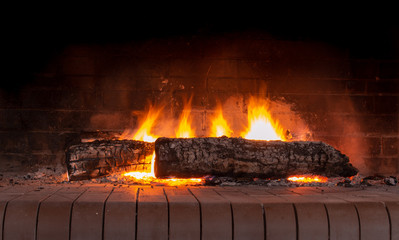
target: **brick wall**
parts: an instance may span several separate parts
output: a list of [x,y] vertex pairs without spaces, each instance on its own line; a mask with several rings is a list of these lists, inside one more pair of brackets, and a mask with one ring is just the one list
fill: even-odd
[[[294,115],[299,119],[290,122],[303,121],[311,134],[311,139],[325,141],[347,154],[355,165],[364,173],[399,174],[399,58],[362,56],[352,52],[350,48],[314,40],[280,39],[268,34],[249,32],[212,35],[193,35],[181,37],[162,37],[121,43],[69,44],[37,67],[30,74],[30,81],[24,81],[15,89],[2,88],[0,93],[0,167],[5,171],[33,170],[40,166],[64,163],[64,149],[69,145],[80,141],[81,131],[120,131],[137,126],[138,117],[145,111],[148,101],[166,104],[166,111],[172,116],[178,117],[183,100],[193,93],[193,117],[198,136],[205,136],[209,130],[209,117],[219,99],[222,103],[231,102],[237,106],[231,110],[244,114],[249,95],[267,96],[274,101],[283,102],[288,108],[274,108],[275,115],[285,118]],[[265,85],[268,92],[258,92]],[[292,128],[299,127],[291,123]]]

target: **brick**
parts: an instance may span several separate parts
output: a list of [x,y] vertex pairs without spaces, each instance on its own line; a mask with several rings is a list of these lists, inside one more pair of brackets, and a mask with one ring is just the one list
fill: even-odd
[[53,98],[55,102],[54,106],[57,109],[88,109],[92,110],[100,107],[102,103],[101,95],[97,92],[92,90],[83,91],[85,90],[78,91],[80,90],[68,90],[64,91],[53,92],[54,96]]
[[367,115],[362,118],[360,123],[363,127],[363,132],[372,134],[397,135],[397,134],[399,130],[398,121],[399,121],[399,117],[396,113],[395,115],[387,115],[383,116],[379,115]]
[[386,156],[398,155],[399,151],[399,138],[397,137],[392,137],[390,138],[382,138],[383,151],[383,155]]
[[54,111],[42,110],[22,110],[20,111],[21,119],[21,125],[23,130],[52,130],[57,129],[56,116],[56,112]]
[[9,109],[5,110],[0,110],[0,130],[19,130],[22,128],[21,121],[21,114],[19,110]]
[[294,61],[309,60],[326,60],[333,59],[342,58],[346,57],[347,53],[341,49],[332,46],[322,42],[311,42],[302,40],[294,41],[290,41],[278,40],[274,41],[272,46],[274,51],[282,58],[287,58],[294,59]]
[[227,59],[220,59],[222,60],[215,59],[210,63],[211,65],[208,75],[208,77],[213,79],[216,78],[236,78],[237,76],[238,64],[237,60]]
[[373,111],[377,114],[399,114],[399,96],[376,96],[374,102],[375,100],[375,111]]
[[[217,67],[219,62],[215,63],[210,59],[200,58],[196,58],[190,57],[192,58],[178,58],[172,59],[169,63],[169,77],[174,77],[191,78],[193,77],[205,79],[209,70],[209,74],[216,71],[217,73],[217,69],[213,69],[214,65]],[[223,66],[226,64],[220,64]]]
[[342,145],[338,148],[341,150],[346,154],[357,154],[361,156],[376,156],[380,154],[381,154],[381,139],[377,137],[342,137],[341,139],[341,143]]
[[58,155],[52,154],[40,153],[38,154],[32,154],[32,156],[28,164],[29,167],[34,169],[36,170],[41,168],[44,166],[55,166],[58,164],[63,164],[65,161],[64,156],[65,154]]
[[103,95],[104,102],[103,105],[104,109],[115,110],[143,110],[148,104],[148,102],[153,102],[154,98],[154,92],[150,91],[135,91],[119,90],[121,91],[113,90],[105,91],[104,90]]
[[[288,72],[289,76],[295,78],[299,77],[322,78],[348,78],[350,71],[350,64],[345,61],[323,60],[305,60],[301,61],[290,61],[287,65],[277,68]],[[280,72],[273,72],[274,74],[278,74]]]
[[63,74],[70,75],[94,75],[95,73],[95,67],[94,60],[92,57],[88,56],[78,56],[74,57],[70,56],[65,56],[61,61],[61,71]]
[[[354,111],[360,113],[372,113],[374,109],[374,99],[373,97],[365,96],[350,96],[350,98]],[[344,107],[344,105],[341,106]]]
[[367,93],[372,94],[395,94],[399,92],[399,81],[398,79],[390,80],[392,79],[387,80],[383,80],[379,79],[381,80],[368,80],[367,83]]
[[2,170],[2,172],[17,172],[25,169],[26,168],[25,164],[29,162],[30,162],[31,158],[32,158],[30,154],[8,154],[0,153],[0,159],[1,159],[0,163],[0,167]]
[[24,108],[54,108],[56,104],[55,98],[54,100],[55,95],[53,91],[53,90],[48,89],[44,90],[25,90],[20,92],[20,98],[22,105],[20,105]]
[[[95,89],[96,85],[97,85],[96,81],[97,79],[93,76],[64,76],[60,79],[53,79],[57,85],[61,85],[62,88],[71,88],[75,90],[91,90]],[[62,81],[61,82],[61,83],[58,82]]]
[[0,150],[1,152],[12,153],[28,153],[31,151],[26,133],[20,132],[3,132],[1,133],[0,134]]
[[378,74],[378,63],[374,60],[364,60],[353,59],[350,63],[350,67],[351,77],[355,79],[363,79],[367,78],[370,79],[375,79]]
[[84,129],[88,131],[89,130],[123,130],[128,128],[132,128],[136,127],[137,123],[137,116],[132,114],[129,112],[120,112],[115,111],[111,112],[95,112],[90,116],[88,125]]
[[399,160],[396,156],[396,158],[388,157],[371,157],[367,158],[363,158],[366,165],[372,172],[377,173],[384,175],[396,175],[399,170],[398,168],[399,164],[398,165]]
[[384,79],[399,78],[399,62],[397,61],[381,61],[380,65],[379,66],[379,74],[380,78]]
[[21,107],[22,103],[18,96],[19,94],[19,92],[8,91],[3,89],[0,89],[0,107],[3,108],[16,108]]
[[192,91],[196,92],[205,91],[206,89],[206,77],[200,76],[189,76],[187,77],[170,77],[167,79],[162,80],[158,80],[159,84],[159,88],[154,90],[159,91],[162,93],[166,92],[183,91]]
[[237,62],[237,78],[242,79],[240,78],[247,79],[270,79],[271,77],[270,73],[272,68],[270,61],[271,60],[266,60],[238,59]]
[[29,132],[28,137],[29,146],[32,151],[45,151],[53,153],[56,153],[61,151],[65,151],[65,136],[64,134],[52,133],[30,133]]
[[366,81],[362,80],[345,80],[346,87],[346,91],[348,94],[363,93],[366,91]]
[[92,113],[91,112],[81,111],[58,111],[60,112],[56,112],[55,119],[55,126],[56,130],[63,131],[77,131],[77,132],[89,126],[90,122],[90,117]]

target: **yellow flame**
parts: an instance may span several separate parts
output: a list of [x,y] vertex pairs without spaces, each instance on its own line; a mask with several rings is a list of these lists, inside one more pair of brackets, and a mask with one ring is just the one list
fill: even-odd
[[258,99],[251,97],[249,101],[248,108],[248,129],[241,134],[241,136],[247,139],[258,140],[285,140],[284,133],[283,129],[279,125],[277,121],[273,120],[269,111],[268,110],[268,102],[263,99]]
[[161,109],[156,110],[152,107],[151,106],[146,116],[145,120],[137,131],[133,136],[133,140],[139,140],[149,142],[155,142],[155,141],[158,137],[159,136],[152,135],[150,132],[154,124],[160,113]]
[[160,114],[161,110],[161,108],[156,109],[155,107],[151,106],[150,107],[144,119],[144,120],[139,121],[142,122],[139,129],[135,132],[133,136],[129,130],[123,132],[119,139],[126,139],[130,138],[134,140],[138,140],[148,142],[155,142],[158,137],[157,135],[151,134],[151,131],[155,122]]
[[222,108],[221,106],[218,106],[217,113],[216,117],[212,120],[211,133],[211,137],[218,137],[225,136],[230,137],[233,131],[230,128],[230,127],[227,122],[224,118]]
[[177,130],[176,133],[176,137],[179,138],[188,138],[195,137],[194,131],[195,130],[191,128],[191,124],[192,120],[190,116],[191,108],[191,102],[192,98],[190,98],[190,100],[186,103],[184,105],[183,111],[180,117],[179,125]]
[[302,175],[298,176],[292,176],[286,179],[293,182],[309,183],[312,182],[327,182],[328,178],[327,177],[319,176],[305,176]]

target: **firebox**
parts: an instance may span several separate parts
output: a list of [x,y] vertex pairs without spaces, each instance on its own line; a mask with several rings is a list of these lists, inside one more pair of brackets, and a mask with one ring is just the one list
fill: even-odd
[[399,204],[397,180],[399,173],[399,64],[398,29],[394,27],[359,27],[356,31],[345,25],[340,28],[308,29],[277,28],[264,24],[222,27],[216,24],[171,29],[167,31],[152,25],[127,34],[104,37],[84,35],[85,30],[66,38],[63,31],[56,33],[60,40],[55,42],[50,30],[28,43],[12,42],[19,48],[8,55],[11,63],[6,72],[12,83],[2,85],[0,91],[0,239],[303,239],[399,239]]

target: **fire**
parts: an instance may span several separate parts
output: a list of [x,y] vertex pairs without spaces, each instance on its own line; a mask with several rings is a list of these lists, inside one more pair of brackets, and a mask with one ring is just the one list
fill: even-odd
[[328,178],[323,176],[308,176],[302,175],[298,176],[292,176],[286,179],[293,182],[308,183],[314,182],[318,182],[322,183],[327,182]]
[[212,120],[211,133],[211,137],[218,137],[225,136],[230,137],[233,131],[230,128],[230,127],[227,122],[224,118],[222,108],[221,106],[218,106],[217,113],[216,117]]
[[241,134],[241,136],[247,139],[258,140],[285,140],[284,133],[283,129],[279,125],[277,121],[272,119],[270,112],[268,110],[268,102],[263,99],[259,99],[251,97],[249,101],[248,110],[248,125],[249,125],[248,129]]
[[[152,129],[155,122],[160,114],[161,110],[161,108],[157,109],[151,106],[150,107],[144,121],[143,122],[140,127],[131,138],[134,140],[139,140],[147,142],[155,142],[158,137],[158,136],[154,135],[150,133]],[[130,133],[126,131],[120,136],[120,139],[124,139],[129,138]]]
[[191,108],[191,104],[192,98],[190,98],[190,100],[186,103],[184,105],[183,111],[180,117],[179,125],[178,128],[176,132],[176,137],[179,138],[190,138],[195,137],[195,135],[194,131],[191,127],[191,124],[192,120],[190,116]]

